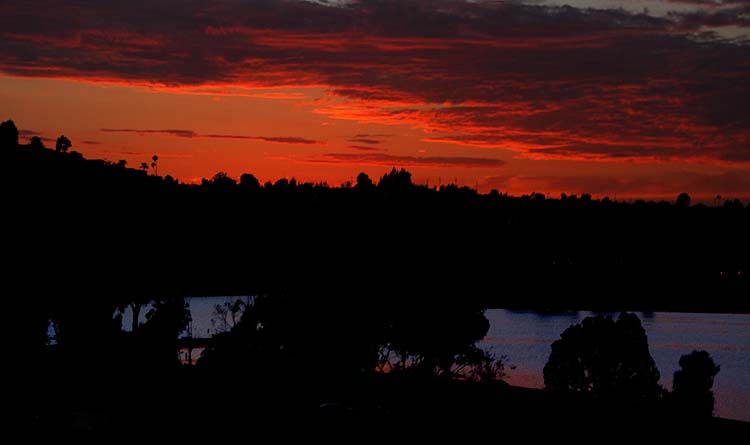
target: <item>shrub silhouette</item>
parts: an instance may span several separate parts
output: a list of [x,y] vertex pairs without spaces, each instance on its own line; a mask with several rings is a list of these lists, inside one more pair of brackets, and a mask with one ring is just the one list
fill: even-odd
[[715,364],[707,351],[695,351],[682,356],[679,361],[680,369],[674,373],[672,399],[676,413],[690,417],[709,417],[713,415],[714,399],[712,389],[714,378],[720,370],[719,366]]
[[14,122],[12,120],[8,120],[0,123],[0,147],[6,148],[15,147],[18,145],[18,140],[19,134]]
[[72,143],[66,136],[62,135],[56,140],[56,145],[55,150],[58,152],[67,153],[68,149],[72,147]]
[[43,142],[40,137],[36,136],[32,136],[34,137],[31,137],[29,142],[29,146],[31,149],[39,151],[45,149],[44,143]]

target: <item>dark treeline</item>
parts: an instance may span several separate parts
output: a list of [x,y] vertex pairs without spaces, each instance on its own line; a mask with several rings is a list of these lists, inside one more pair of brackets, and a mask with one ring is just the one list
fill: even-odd
[[[181,184],[169,176],[159,178],[143,170],[129,169],[124,162],[86,161],[78,152],[67,153],[68,140],[64,150],[45,150],[34,146],[3,147],[1,158],[3,199],[8,233],[13,233],[7,249],[14,262],[12,275],[29,285],[59,289],[70,286],[85,294],[101,284],[127,298],[137,295],[261,294],[268,291],[316,293],[369,293],[383,297],[398,294],[436,298],[445,295],[480,300],[482,305],[544,309],[588,309],[749,311],[748,293],[750,208],[731,200],[718,208],[690,204],[686,194],[673,204],[666,202],[617,202],[591,199],[588,195],[548,199],[538,194],[516,197],[494,192],[485,194],[452,185],[433,188],[412,184],[409,172],[395,169],[375,182],[362,173],[351,187],[332,187],[283,179],[262,185],[249,173],[236,180],[220,173],[199,185]],[[26,279],[41,272],[55,278],[48,280]]]
[[[38,424],[63,428],[77,423],[77,412],[91,425],[127,424],[168,431],[190,421],[222,425],[246,415],[330,414],[336,419],[364,411],[370,420],[392,415],[405,419],[413,412],[473,419],[488,413],[526,420],[540,413],[550,420],[564,411],[559,400],[508,388],[499,382],[505,363],[475,347],[488,329],[482,310],[492,306],[553,310],[580,309],[748,311],[748,208],[732,201],[722,207],[690,206],[686,194],[673,203],[598,201],[587,196],[547,199],[537,194],[515,197],[449,185],[438,188],[414,185],[407,170],[394,170],[375,181],[362,173],[355,183],[339,187],[283,179],[262,185],[249,173],[236,180],[220,173],[196,186],[156,175],[157,156],[137,170],[120,163],[83,159],[66,137],[59,138],[53,151],[38,139],[20,146],[14,126],[5,121],[0,129],[0,187],[4,212],[4,294],[8,305],[9,356],[15,360],[22,397],[20,413]],[[176,357],[177,337],[190,323],[184,296],[253,295],[260,296],[230,332],[217,337],[196,367],[182,367]],[[127,306],[138,312],[148,302],[154,303],[144,322],[124,332],[116,313]],[[56,331],[53,348],[47,335],[50,322]],[[98,412],[107,417],[100,422],[91,418]]]

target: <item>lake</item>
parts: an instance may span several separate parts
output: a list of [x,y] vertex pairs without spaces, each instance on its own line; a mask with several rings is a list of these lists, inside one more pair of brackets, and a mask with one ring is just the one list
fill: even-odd
[[[650,351],[661,374],[660,384],[671,391],[673,374],[679,367],[679,357],[695,350],[706,350],[721,368],[715,379],[713,390],[715,395],[715,416],[750,421],[750,314],[716,314],[694,313],[649,312],[637,313],[647,333]],[[551,345],[567,327],[595,314],[590,312],[544,314],[531,311],[515,311],[500,309],[489,309],[484,313],[490,322],[489,330],[481,346],[498,354],[507,356],[509,364],[515,366],[516,370],[509,370],[506,380],[513,385],[538,388],[543,387],[543,368],[549,356]],[[617,314],[611,314],[615,319]]]
[[[671,391],[673,374],[679,367],[678,362],[680,357],[695,350],[707,350],[721,369],[716,377],[713,389],[716,401],[715,414],[721,417],[750,421],[750,314],[723,314],[649,312],[637,313],[647,333],[651,353],[661,374],[660,384]],[[567,327],[595,314],[590,312],[557,313],[553,314],[499,309],[488,309],[485,314],[491,324],[486,337],[479,345],[499,355],[506,355],[508,364],[515,366],[513,370],[508,369],[506,381],[513,385],[537,388],[543,387],[543,368],[548,358],[551,345]],[[230,297],[189,298],[193,319],[192,328],[194,337],[209,337],[224,324],[212,322],[214,306],[237,299]]]

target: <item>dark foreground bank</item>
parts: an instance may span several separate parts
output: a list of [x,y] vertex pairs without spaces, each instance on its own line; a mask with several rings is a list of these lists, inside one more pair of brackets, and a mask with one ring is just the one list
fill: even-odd
[[239,375],[226,375],[217,386],[217,376],[199,376],[190,371],[167,381],[144,382],[136,387],[126,381],[116,388],[85,387],[71,381],[57,385],[47,394],[31,393],[19,413],[23,430],[31,437],[74,433],[103,437],[169,437],[189,440],[204,437],[220,440],[251,437],[255,434],[275,433],[280,437],[303,432],[294,428],[313,428],[310,432],[335,434],[347,429],[357,430],[360,439],[383,435],[395,440],[417,433],[426,437],[460,434],[465,439],[521,434],[531,437],[547,437],[559,434],[588,443],[596,432],[619,431],[627,435],[636,432],[681,437],[692,433],[713,434],[722,437],[750,432],[750,424],[718,418],[694,419],[677,417],[663,411],[634,406],[590,402],[580,397],[562,397],[546,391],[513,387],[501,382],[488,384],[441,380],[404,379],[386,375],[319,385],[302,377],[297,381],[279,385],[274,382],[248,382]]

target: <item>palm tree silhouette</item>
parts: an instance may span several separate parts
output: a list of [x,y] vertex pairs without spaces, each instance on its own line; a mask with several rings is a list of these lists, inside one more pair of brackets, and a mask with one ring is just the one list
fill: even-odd
[[152,157],[152,161],[151,166],[154,170],[154,175],[157,176],[158,176],[158,167],[157,160],[158,162],[158,157],[157,155],[153,155]]

